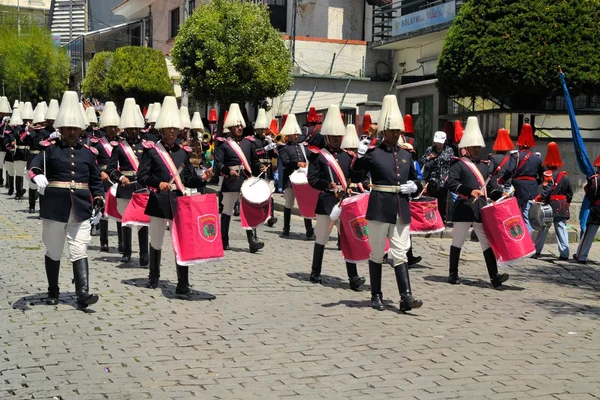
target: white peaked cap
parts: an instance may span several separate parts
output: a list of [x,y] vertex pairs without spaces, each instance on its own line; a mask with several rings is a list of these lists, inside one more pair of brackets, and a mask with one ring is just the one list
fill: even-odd
[[463,136],[459,144],[459,148],[474,147],[485,147],[485,142],[480,129],[477,117],[473,116],[468,118],[467,123],[464,130]]
[[371,123],[374,124],[378,124],[379,119],[381,112],[381,110],[372,110],[365,113],[368,114],[369,114],[371,118]]
[[342,149],[356,149],[359,147],[360,143],[357,133],[356,128],[354,124],[348,124],[346,127],[346,133],[342,141],[341,146]]
[[14,105],[13,103],[13,108],[19,108],[19,100],[15,100]]
[[205,129],[199,112],[194,112],[191,122],[190,128],[196,130],[201,130],[203,131]]
[[228,128],[240,125],[245,128],[246,126],[243,116],[240,109],[239,104],[233,102],[230,106],[228,113],[227,118],[224,123],[224,127]]
[[33,114],[33,110],[32,103],[30,102],[25,102],[20,110],[21,116],[22,119],[27,120],[33,120],[34,115]]
[[140,125],[139,117],[137,115],[137,111],[135,101],[135,99],[131,98],[127,98],[124,103],[123,109],[122,109],[119,127],[120,129],[133,128],[143,128],[143,123]]
[[184,106],[183,105],[180,109],[181,119],[182,120],[183,128],[187,128],[189,129],[191,124],[191,120],[190,120],[188,107]]
[[283,127],[280,131],[280,134],[285,136],[287,135],[302,134],[302,131],[297,121],[295,114],[288,114],[286,121]]
[[12,126],[23,125],[23,120],[22,120],[20,111],[18,107],[14,107],[12,113],[10,120],[10,125]]
[[12,110],[9,103],[8,98],[4,96],[1,96],[0,99],[0,113],[3,113],[8,114],[12,112]]
[[381,132],[385,130],[394,130],[398,129],[404,131],[405,128],[402,114],[401,114],[396,96],[394,95],[386,95],[383,100],[382,108],[380,114],[378,124],[378,132]]
[[181,118],[181,114],[178,108],[176,98],[173,96],[165,96],[162,105],[160,109],[160,113],[156,122],[155,127],[157,129],[168,128],[172,128],[183,129],[183,122]]
[[48,106],[46,102],[47,101],[42,101],[37,104],[36,109],[39,105],[39,107],[43,107],[42,108],[44,112],[44,114],[45,114],[48,108]]
[[115,103],[111,101],[105,103],[101,117],[100,116],[99,127],[101,128],[109,126],[119,126],[120,120]]
[[34,111],[34,114],[32,122],[35,124],[43,122],[45,122],[45,113],[44,106],[40,103],[38,103]]
[[340,114],[340,110],[339,106],[335,104],[331,104],[328,109],[325,119],[322,125],[320,133],[325,136],[344,136],[346,133],[346,129],[344,123]]
[[59,104],[57,100],[55,99],[51,99],[45,116],[46,120],[55,120],[57,117],[59,110]]
[[138,126],[139,124],[140,128],[144,128],[145,124],[144,116],[143,115],[141,111],[140,106],[136,104],[136,117],[138,121]]
[[154,104],[152,103],[150,103],[147,109],[145,119],[148,120],[149,120],[150,115],[151,116]]
[[91,106],[85,109],[87,119],[90,124],[93,123],[98,124],[98,121],[95,110],[93,106]]
[[254,124],[254,129],[265,129],[269,128],[269,123],[267,120],[266,114],[266,110],[262,108],[258,109],[258,114],[256,120]]
[[148,119],[148,122],[152,122],[156,123],[160,114],[161,110],[161,103],[157,102],[153,104],[152,109],[152,113]]
[[[73,91],[66,91],[63,95],[60,107],[54,125],[56,128],[67,127],[71,127],[85,129],[88,121],[84,119],[84,115],[81,110],[77,93]],[[49,112],[52,105],[52,100],[50,105]]]
[[81,102],[79,102],[80,110],[83,116],[84,121],[86,122],[86,128],[89,124],[89,121],[86,114],[85,108]]

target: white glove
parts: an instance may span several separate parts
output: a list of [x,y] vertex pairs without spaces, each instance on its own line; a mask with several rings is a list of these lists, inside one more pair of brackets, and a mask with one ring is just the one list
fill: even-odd
[[91,225],[97,225],[102,217],[102,212],[98,211],[96,212],[98,213],[93,214],[90,220]]
[[410,194],[414,193],[418,190],[417,185],[412,181],[410,180],[405,184],[400,185],[400,190],[402,194]]
[[5,122],[10,120],[10,117],[8,116],[6,116],[2,118],[2,124],[6,123]]
[[273,150],[277,148],[277,145],[274,143],[270,143],[272,144],[269,144],[263,148],[264,150],[265,151],[269,151]]
[[33,179],[34,183],[38,186],[38,189],[45,189],[48,185],[48,181],[44,174],[37,174]]
[[52,139],[56,139],[60,137],[60,133],[58,132],[52,132],[54,133],[50,134],[49,138]]
[[363,139],[363,141],[361,141],[359,146],[357,150],[358,158],[359,158],[363,157],[366,153],[370,146],[370,139]]
[[333,221],[335,221],[340,217],[342,209],[339,205],[340,204],[336,204],[333,208],[331,213],[330,214],[330,219]]

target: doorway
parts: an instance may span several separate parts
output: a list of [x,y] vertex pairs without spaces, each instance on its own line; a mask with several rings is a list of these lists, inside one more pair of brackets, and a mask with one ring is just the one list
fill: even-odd
[[433,96],[424,96],[426,97],[412,98],[407,99],[407,104],[406,113],[411,114],[413,118],[414,128],[415,144],[414,148],[419,158],[432,143],[433,135]]

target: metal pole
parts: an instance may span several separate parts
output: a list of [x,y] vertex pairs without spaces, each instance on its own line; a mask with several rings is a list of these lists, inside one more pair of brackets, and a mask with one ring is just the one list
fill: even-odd
[[388,94],[391,94],[392,93],[392,89],[393,89],[396,82],[396,81],[398,74],[399,73],[395,73],[389,89]]
[[17,19],[18,33],[18,37],[20,37],[20,0],[18,0],[17,3]]
[[72,41],[72,22],[73,24],[72,17],[72,13],[73,9],[72,0],[69,0],[69,41]]
[[291,113],[297,96],[299,91],[299,89],[297,89],[294,96],[290,106],[290,108],[288,112],[289,113]]
[[340,102],[340,106],[342,106],[349,87],[352,80],[352,78],[349,78],[349,79],[344,92],[342,98]]
[[305,112],[308,111],[313,98],[318,86],[319,85],[316,85],[313,90],[310,98],[308,102],[306,107]]
[[330,67],[329,74],[333,73],[332,72],[336,57],[336,53],[334,53],[332,59],[332,61]]

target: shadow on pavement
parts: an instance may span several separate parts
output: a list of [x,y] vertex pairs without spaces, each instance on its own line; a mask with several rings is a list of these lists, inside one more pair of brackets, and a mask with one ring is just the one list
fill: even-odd
[[281,239],[286,240],[292,240],[310,242],[314,242],[314,239],[308,240],[307,239],[305,234],[303,233],[290,232],[290,235],[286,237],[280,236],[281,232],[281,230],[264,230],[265,233],[271,233],[281,237]]
[[[487,289],[497,290],[516,291],[521,291],[525,290],[524,288],[510,285],[505,283],[499,288],[495,289],[488,281],[480,279],[468,279],[461,277],[458,284],[469,286]],[[444,283],[449,285],[447,276],[441,276],[431,275],[423,277],[423,280],[431,282]]]
[[164,297],[171,299],[179,299],[193,301],[203,301],[216,299],[216,296],[210,293],[192,289],[192,293],[190,295],[186,296],[179,295],[175,293],[176,289],[176,285],[167,280],[160,279],[158,289],[146,289],[145,286],[148,281],[148,278],[135,278],[123,280],[120,282],[132,286],[144,288],[149,291],[156,290],[161,290]]
[[597,291],[600,289],[600,269],[590,264],[582,264],[575,261],[555,259],[545,264],[540,264],[530,267],[519,268],[519,272],[523,280],[529,281],[534,280],[545,283],[568,287],[573,287],[586,290]]
[[549,299],[547,300],[535,300],[534,303],[543,308],[556,315],[568,315],[583,314],[583,316],[595,319],[600,319],[600,307],[571,302]]
[[[340,279],[342,278],[322,274],[321,277],[322,281],[321,286],[337,289],[351,290],[347,279]],[[296,279],[300,281],[310,282],[310,273],[302,272],[286,273],[288,277]],[[360,287],[361,290],[358,292],[366,291],[370,291],[370,285],[365,284]]]
[[[45,302],[47,298],[48,294],[44,292],[33,295],[25,296],[13,303],[12,308],[16,310],[20,310],[24,312],[32,309],[31,307],[41,306],[50,308],[57,306],[46,305]],[[68,305],[78,310],[76,296],[75,292],[61,292],[59,299],[59,305],[63,304]],[[81,311],[87,313],[95,313],[92,305],[86,309],[82,309]]]
[[[370,300],[341,300],[334,303],[328,303],[322,304],[322,307],[333,307],[342,305],[351,308],[371,308],[371,304]],[[420,314],[416,314],[415,311],[407,312],[401,312],[399,308],[395,302],[388,299],[384,299],[383,302],[385,307],[383,311],[391,311],[395,313],[408,315],[409,316],[417,316]],[[374,313],[380,312],[377,310],[373,310]]]

